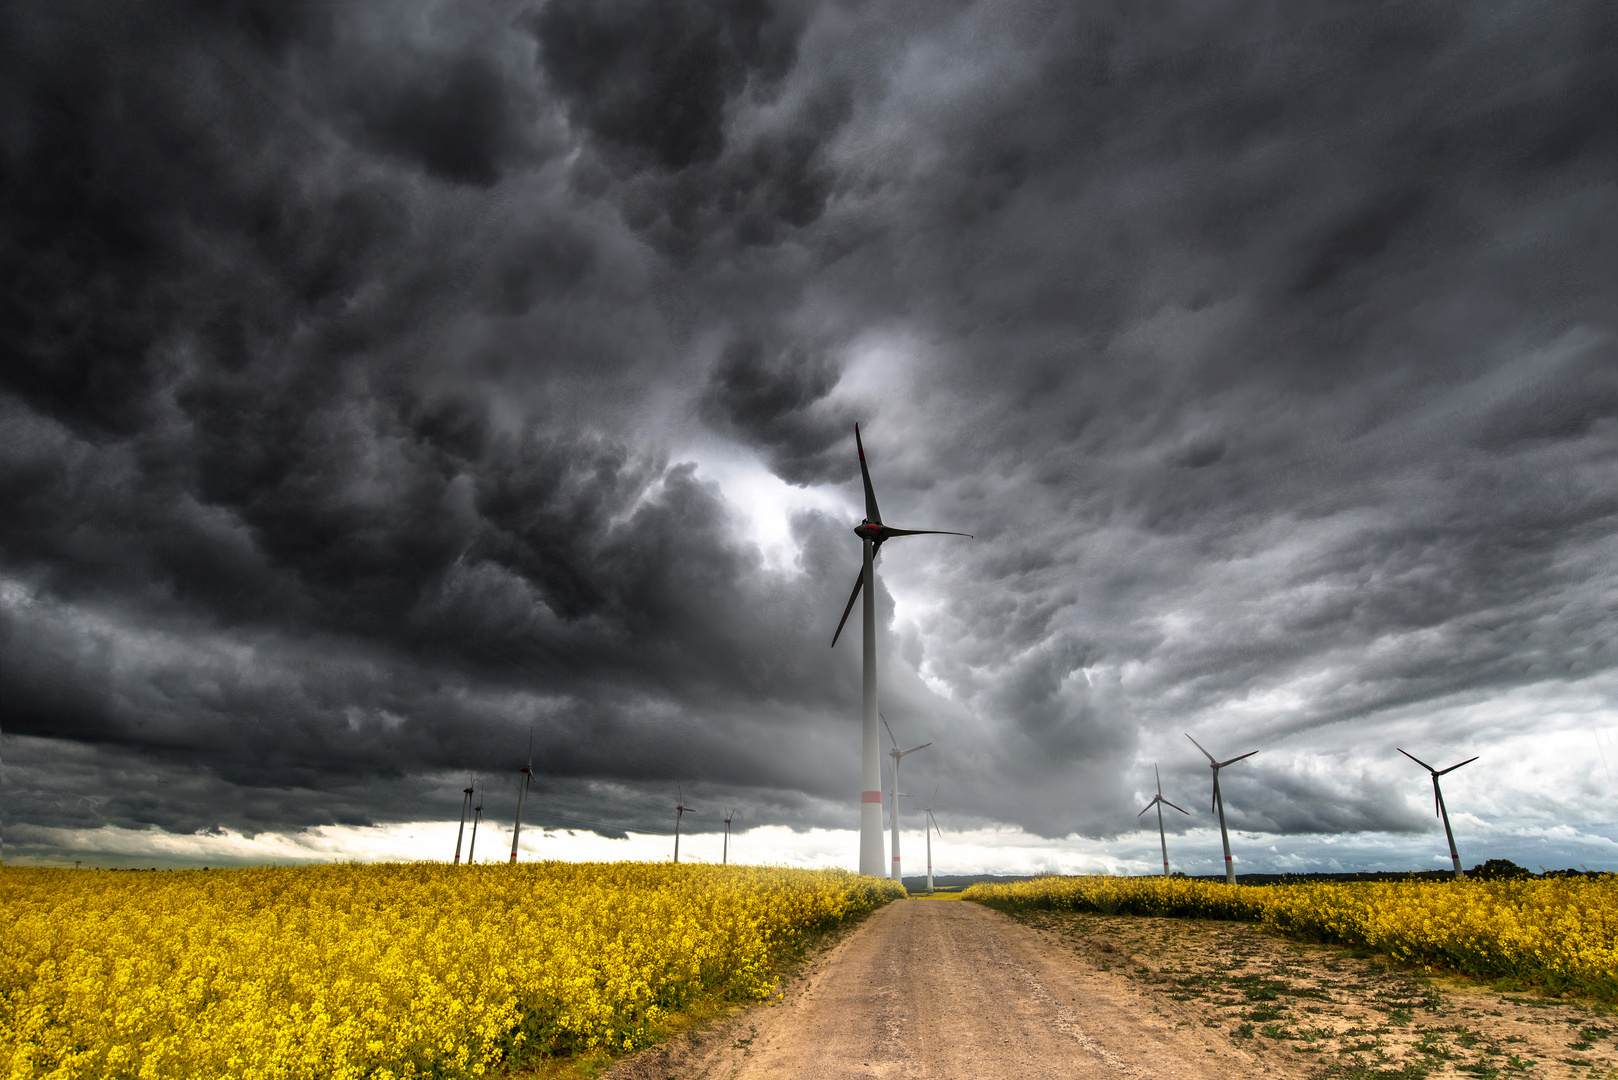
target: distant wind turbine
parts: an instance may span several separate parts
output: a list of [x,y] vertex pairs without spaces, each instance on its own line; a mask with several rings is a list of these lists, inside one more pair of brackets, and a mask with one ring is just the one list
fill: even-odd
[[901,881],[900,835],[898,807],[900,762],[903,757],[931,746],[931,742],[925,743],[907,750],[901,751],[890,727],[886,722],[885,717],[881,717],[881,723],[887,730],[893,745],[890,755],[893,798],[891,816],[891,844],[892,848],[891,877],[893,881]]
[[937,530],[907,530],[888,527],[882,523],[863,448],[859,428],[856,423],[856,443],[865,494],[865,518],[853,531],[862,539],[864,563],[832,641],[834,647],[856,600],[864,587],[863,621],[862,768],[859,869],[862,874],[882,876],[882,868],[880,742],[878,728],[878,704],[876,654],[876,626],[874,596],[874,565],[877,551],[887,539],[897,536],[932,534],[971,536],[967,534]]
[[1455,878],[1463,879],[1464,875],[1439,784],[1440,777],[1478,759],[1477,756],[1442,770],[1438,770],[1410,754],[1396,747],[1404,755],[1428,770],[1431,775],[1435,800],[1435,814],[1442,819],[1446,834]]
[[520,834],[522,809],[526,791],[531,783],[532,775],[532,749],[533,733],[531,727],[529,746],[528,764],[524,765],[520,770],[522,777],[519,788],[519,798],[509,863],[516,864],[518,856],[518,842]]
[[924,808],[925,821],[929,827],[924,827],[924,833],[927,843],[927,892],[930,894],[934,892],[933,874],[933,866],[930,841],[933,831],[937,831],[940,836],[942,835],[934,817],[932,803],[936,801],[938,787],[935,783],[935,790],[929,801],[929,805]]
[[678,795],[676,808],[677,812],[674,852],[674,863],[679,863],[679,851],[680,823],[684,813],[695,809],[683,805],[683,790],[677,781],[677,791]]
[[1236,880],[1225,821],[1223,803],[1219,780],[1219,770],[1253,755],[1259,751],[1254,751],[1222,762],[1218,761],[1187,734],[1187,738],[1209,759],[1213,773],[1213,789],[1211,811],[1217,809],[1224,855],[1226,879],[1228,884],[1234,885]]
[[726,827],[725,837],[722,858],[722,865],[728,865],[728,842],[730,837],[731,823],[736,810],[732,809],[727,811],[723,821]]
[[1163,822],[1162,807],[1166,805],[1189,816],[1189,812],[1184,810],[1163,797],[1161,789],[1161,778],[1156,765],[1154,763],[1154,774],[1157,778],[1157,793],[1153,800],[1136,816],[1139,817],[1156,806],[1160,832],[1160,844],[1162,849],[1163,871],[1164,876],[1169,876],[1169,862],[1166,850],[1166,841]]
[[458,833],[454,859],[454,865],[459,865],[462,843],[464,837],[468,808],[472,800],[474,788],[470,786],[463,790],[463,801],[461,809],[461,818]]
[[475,843],[477,830],[483,810],[483,800],[481,792],[477,798],[476,804],[473,808],[473,824],[467,859],[468,865],[472,864],[475,852]]

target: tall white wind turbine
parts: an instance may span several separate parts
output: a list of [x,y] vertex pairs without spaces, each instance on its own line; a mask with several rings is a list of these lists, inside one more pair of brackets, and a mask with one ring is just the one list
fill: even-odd
[[475,843],[478,826],[481,819],[483,808],[483,799],[480,793],[473,808],[473,827],[469,845],[467,863],[471,866],[475,853]]
[[930,842],[932,833],[936,831],[942,835],[934,817],[932,803],[936,801],[938,787],[935,783],[935,790],[929,801],[929,805],[924,808],[925,819],[924,834],[926,838],[927,862],[927,891],[930,895],[934,892],[933,871],[933,865]]
[[876,657],[876,625],[874,599],[874,567],[877,551],[886,540],[896,536],[931,534],[971,536],[967,534],[938,530],[907,530],[888,527],[882,523],[863,448],[859,428],[856,423],[856,443],[864,489],[866,509],[865,519],[853,531],[862,539],[864,562],[832,641],[834,647],[856,600],[864,587],[863,620],[863,668],[860,848],[859,867],[862,874],[882,877],[882,803]]
[[1217,809],[1223,848],[1227,884],[1235,885],[1236,880],[1226,827],[1222,797],[1219,779],[1219,770],[1253,755],[1259,751],[1253,751],[1222,762],[1218,761],[1187,734],[1187,738],[1209,759],[1213,773],[1213,790],[1211,811]]
[[509,863],[516,864],[518,856],[518,842],[520,834],[522,809],[525,795],[532,778],[532,749],[533,733],[531,728],[530,734],[528,763],[519,769],[522,776],[519,788],[519,798]]
[[890,822],[891,826],[891,878],[895,881],[902,881],[901,870],[900,843],[899,808],[898,800],[901,796],[899,789],[900,763],[903,757],[931,746],[931,742],[925,743],[907,750],[901,751],[891,729],[884,717],[880,717],[882,725],[888,732],[893,746],[890,752],[892,788],[893,797]]
[[1440,777],[1478,759],[1477,756],[1442,770],[1438,770],[1399,748],[1395,749],[1430,772],[1433,785],[1435,801],[1435,812],[1443,821],[1453,866],[1454,878],[1463,879],[1464,875],[1444,802],[1442,798],[1439,782]]
[[735,809],[729,809],[723,819],[726,828],[724,844],[722,856],[722,865],[728,865],[728,842],[730,837],[731,827],[731,823],[735,813]]
[[461,850],[464,837],[468,808],[472,800],[474,789],[469,783],[469,788],[463,789],[463,801],[461,811],[461,816],[454,859],[454,865],[458,865],[460,861]]
[[683,790],[677,781],[677,803],[676,807],[677,813],[676,828],[674,836],[674,863],[679,863],[679,851],[680,823],[684,813],[695,809],[683,805]]
[[1189,812],[1166,800],[1162,795],[1160,774],[1154,763],[1154,773],[1157,778],[1157,793],[1153,800],[1136,816],[1139,817],[1156,806],[1160,833],[1160,843],[1162,854],[1163,876],[1169,876],[1169,862],[1166,850],[1166,840],[1163,823],[1162,808],[1165,804],[1189,816]]

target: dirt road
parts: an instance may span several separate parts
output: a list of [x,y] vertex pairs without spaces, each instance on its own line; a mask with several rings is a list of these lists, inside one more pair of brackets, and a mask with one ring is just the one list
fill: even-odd
[[609,1075],[626,1078],[772,1078],[882,1077],[887,1078],[1173,1077],[1182,1080],[1249,1075],[1266,1071],[1263,1064],[1228,1038],[1172,1018],[1154,1000],[1119,977],[1082,962],[1056,939],[975,903],[916,899],[891,903],[807,968],[776,1005],[755,1009],[691,1042],[649,1051],[619,1064]]

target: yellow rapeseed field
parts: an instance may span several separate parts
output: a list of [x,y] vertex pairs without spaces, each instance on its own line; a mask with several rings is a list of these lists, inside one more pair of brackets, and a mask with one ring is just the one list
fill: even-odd
[[841,872],[637,863],[452,866],[423,863],[145,873],[5,868],[0,871],[0,1075],[9,1078],[453,1078],[483,1076],[500,1064],[599,1049],[628,1050],[650,1041],[664,1018],[704,993],[758,1000],[772,993],[771,965],[816,931],[905,895],[898,884]]
[[998,906],[1261,921],[1299,938],[1368,947],[1424,969],[1447,969],[1490,980],[1509,978],[1559,991],[1580,992],[1608,1000],[1618,999],[1618,875],[1600,877],[1379,883],[1303,883],[1262,886],[1230,886],[1220,882],[1154,877],[1048,877],[1020,883],[973,885],[963,896]]

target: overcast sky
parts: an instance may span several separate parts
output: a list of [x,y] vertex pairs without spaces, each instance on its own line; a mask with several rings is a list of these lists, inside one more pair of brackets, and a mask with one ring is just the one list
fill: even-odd
[[1259,748],[1222,781],[1244,870],[1441,866],[1430,782],[1395,746],[1442,767],[1479,755],[1445,784],[1464,860],[1618,867],[1618,6],[1589,3],[843,3],[641,0],[451,3],[32,3],[0,13],[0,674],[6,859],[184,863],[302,857],[444,857],[469,776],[486,777],[490,851],[509,843],[518,769],[533,731],[532,856],[610,848],[606,837],[669,832],[678,782],[699,835],[734,805],[755,859],[855,865],[859,790],[860,628],[828,646],[859,565],[858,420],[887,522],[976,535],[899,538],[882,549],[877,596],[883,710],[902,740],[934,744],[906,761],[905,785],[962,838],[940,869],[1150,868],[1157,843],[1136,818],[1161,767],[1177,865],[1214,873],[1219,857],[1206,764],[1185,732],[1224,758]]

